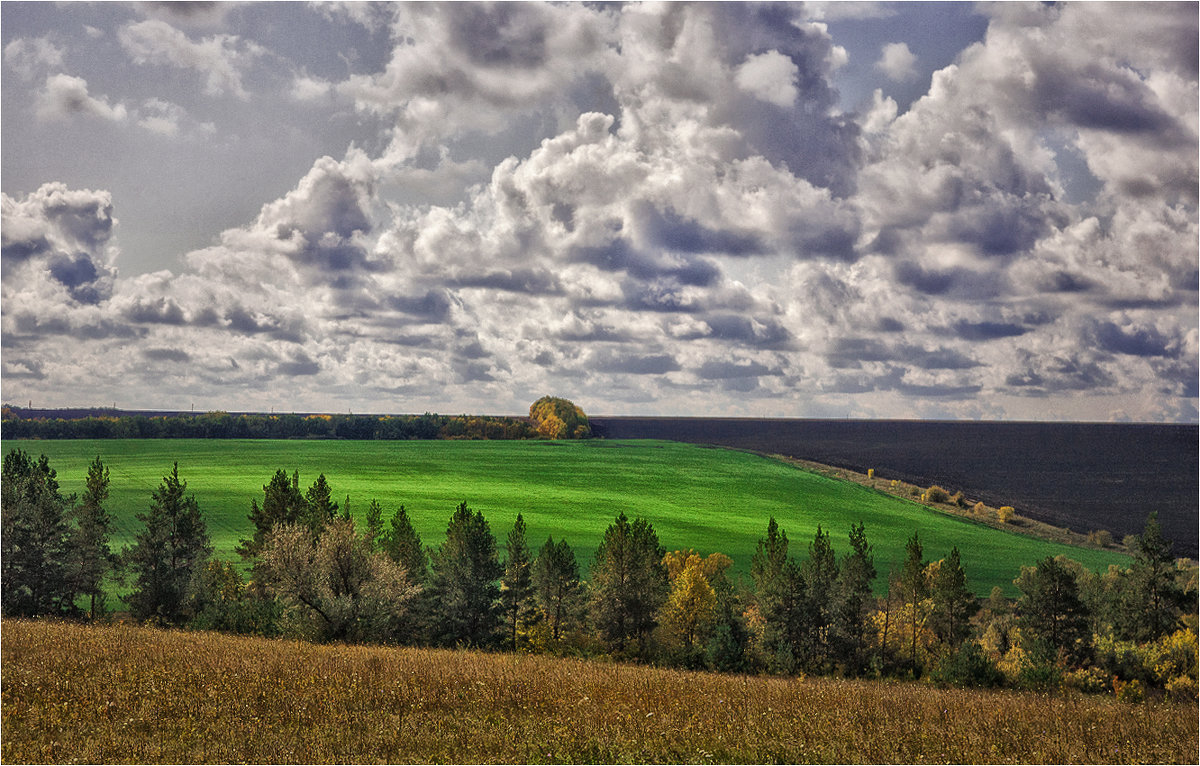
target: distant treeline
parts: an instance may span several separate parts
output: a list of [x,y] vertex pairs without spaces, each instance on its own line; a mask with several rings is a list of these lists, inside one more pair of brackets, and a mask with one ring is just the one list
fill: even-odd
[[227,412],[144,414],[117,411],[40,411],[4,406],[0,412],[0,427],[6,439],[113,439],[136,438],[425,440],[443,439],[512,440],[544,438],[585,438],[590,435],[586,414],[567,400],[544,396],[531,406],[531,418],[431,414],[413,415],[295,414],[231,414]]

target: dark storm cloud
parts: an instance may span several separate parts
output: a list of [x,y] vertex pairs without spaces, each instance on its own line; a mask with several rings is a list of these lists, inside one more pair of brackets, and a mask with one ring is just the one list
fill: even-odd
[[714,361],[704,362],[696,371],[698,377],[708,380],[716,380],[742,378],[756,378],[760,376],[775,376],[782,375],[782,371],[770,368],[754,361],[735,362],[731,361]]
[[735,256],[761,253],[767,251],[762,242],[753,234],[724,231],[709,228],[697,221],[683,217],[672,210],[660,211],[650,204],[642,204],[636,214],[641,220],[641,227],[653,246],[670,251],[696,254],[703,253],[716,253]]
[[152,361],[164,361],[182,363],[191,361],[191,355],[185,351],[179,349],[167,348],[146,348],[141,351],[141,355],[145,358]]
[[1031,329],[1019,324],[987,321],[975,322],[960,320],[952,325],[951,331],[960,338],[971,341],[986,341],[1004,338],[1021,336]]
[[956,240],[976,244],[984,255],[1000,256],[1029,251],[1041,236],[1049,230],[1049,224],[1043,211],[1016,205],[1004,205],[994,201],[990,206],[972,208],[957,217],[952,231]]
[[420,297],[398,296],[392,296],[387,299],[387,304],[393,308],[409,315],[426,321],[439,323],[445,321],[449,315],[453,304],[449,296],[443,290],[430,290]]
[[682,369],[674,357],[668,354],[654,354],[646,355],[634,353],[600,353],[594,355],[589,365],[591,369],[599,372],[616,373],[625,373],[637,375],[658,375]]
[[976,271],[964,268],[954,267],[944,269],[926,268],[913,261],[900,261],[895,264],[893,269],[896,280],[902,284],[928,296],[950,296],[974,298],[988,298],[1004,293],[1005,279],[1002,273],[993,271]]
[[1127,331],[1111,322],[1096,322],[1091,329],[1090,335],[1098,347],[1106,351],[1119,354],[1143,357],[1161,357],[1178,355],[1178,345],[1174,339],[1165,336],[1155,328],[1134,326]]
[[798,230],[793,232],[798,251],[797,255],[818,256],[843,261],[854,261],[857,257],[856,244],[859,234],[857,228],[852,230],[839,226],[820,227],[816,231],[808,230]]
[[1078,127],[1123,133],[1147,134],[1164,149],[1176,148],[1186,141],[1195,142],[1193,136],[1157,106],[1157,98],[1146,83],[1133,72],[1093,63],[1080,71],[1067,72],[1050,65],[1039,70],[1034,93],[1038,105],[1048,113],[1061,115],[1063,119]]
[[321,371],[321,365],[302,350],[298,350],[292,353],[289,361],[277,363],[276,373],[290,377],[295,377],[315,375]]
[[91,257],[81,252],[74,257],[58,256],[49,261],[49,270],[51,275],[68,289],[73,298],[81,303],[90,304],[98,304],[107,297],[107,291],[102,289],[96,284],[101,275]]

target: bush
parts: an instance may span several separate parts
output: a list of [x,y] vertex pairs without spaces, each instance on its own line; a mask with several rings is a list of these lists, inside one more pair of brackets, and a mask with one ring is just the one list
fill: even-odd
[[1136,679],[1125,682],[1117,678],[1113,678],[1113,688],[1118,701],[1130,703],[1141,703],[1144,699],[1144,691],[1142,683]]
[[925,494],[928,501],[934,503],[945,503],[950,501],[950,495],[946,490],[937,485],[930,486]]
[[968,507],[968,502],[962,492],[958,491],[949,499],[957,506],[964,509]]
[[869,468],[871,469],[868,469],[867,474],[868,479],[874,479],[875,471],[873,468]]
[[1197,681],[1190,677],[1182,676],[1178,676],[1169,680],[1165,687],[1168,697],[1173,700],[1185,702],[1193,702],[1197,701],[1198,695],[1198,690]]
[[982,501],[978,501],[972,508],[972,512],[976,514],[981,515],[986,511],[986,506]]
[[936,684],[964,687],[992,687],[1000,685],[1004,678],[996,665],[976,642],[969,641],[963,643],[958,649],[941,660],[931,674],[931,678]]
[[1068,672],[1064,678],[1064,685],[1088,694],[1100,694],[1109,691],[1110,676],[1100,668],[1092,667]]
[[1002,506],[997,511],[997,517],[1001,523],[1008,523],[1011,519],[1015,512],[1015,509],[1011,506]]
[[1095,530],[1087,533],[1087,538],[1088,542],[1094,545],[1105,548],[1113,544],[1113,535],[1107,530]]

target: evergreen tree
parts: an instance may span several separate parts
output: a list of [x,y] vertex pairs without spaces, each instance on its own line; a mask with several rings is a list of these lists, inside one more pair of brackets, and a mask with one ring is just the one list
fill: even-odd
[[830,542],[829,534],[818,525],[813,541],[809,546],[809,557],[800,565],[800,574],[804,584],[803,611],[804,628],[803,632],[802,663],[807,667],[815,669],[828,660],[828,633],[831,620],[830,613],[834,588],[839,574],[836,555]]
[[261,550],[266,537],[276,525],[298,523],[306,518],[308,505],[299,487],[298,472],[294,472],[290,479],[284,470],[278,469],[268,484],[263,486],[264,498],[261,508],[253,499],[249,519],[254,528],[253,537],[242,540],[237,551],[246,559],[253,559]]
[[518,515],[513,527],[508,536],[506,549],[507,555],[500,587],[500,596],[504,617],[508,642],[513,650],[517,650],[517,642],[520,629],[531,621],[534,615],[534,604],[530,554],[525,538],[526,526],[521,514]]
[[804,585],[800,569],[788,554],[788,538],[772,516],[768,522],[767,537],[759,540],[751,562],[751,574],[755,584],[755,595],[764,626],[762,644],[769,657],[768,661],[776,672],[791,673],[794,669],[805,629],[804,610]]
[[1026,634],[1041,645],[1050,660],[1060,655],[1072,663],[1083,661],[1090,653],[1090,636],[1087,609],[1080,599],[1075,576],[1055,558],[1047,557],[1033,567],[1024,567],[1015,583],[1022,592],[1018,605],[1023,638]]
[[104,502],[109,496],[109,472],[98,455],[88,468],[83,497],[75,509],[76,530],[72,540],[72,546],[75,557],[75,575],[79,592],[89,598],[89,616],[93,619],[104,611],[104,600],[103,579],[112,567],[114,559],[108,543],[112,518],[104,507]]
[[135,544],[127,553],[127,559],[136,579],[135,591],[128,598],[131,613],[139,620],[153,619],[169,624],[182,624],[188,615],[188,602],[193,581],[212,552],[207,529],[194,496],[185,496],[187,484],[179,478],[176,462],[171,472],[152,494],[149,511],[136,515],[146,527],[136,535]]
[[578,565],[573,550],[565,540],[555,541],[549,536],[535,559],[532,570],[532,580],[537,600],[550,628],[552,640],[558,641],[575,620],[578,613],[582,587]]
[[852,552],[843,558],[832,599],[830,633],[834,656],[848,674],[859,675],[866,667],[867,638],[866,624],[873,603],[871,585],[876,576],[872,547],[867,541],[863,524],[852,524],[849,537]]
[[910,664],[914,673],[918,671],[917,652],[919,630],[923,621],[923,603],[929,593],[923,549],[918,534],[915,530],[913,535],[906,544],[906,557],[899,576],[898,583],[902,602],[910,605],[912,610],[910,652]]
[[1171,552],[1171,542],[1163,538],[1156,511],[1149,515],[1142,535],[1135,536],[1132,548],[1134,559],[1121,585],[1118,597],[1116,631],[1120,637],[1140,642],[1153,641],[1174,631],[1187,603],[1185,592],[1176,579],[1176,570]]
[[75,586],[73,563],[72,531],[68,519],[69,500],[61,495],[55,472],[44,454],[35,462],[24,450],[16,449],[5,455],[0,472],[0,570],[3,586],[0,590],[0,604],[5,615],[30,616],[65,614],[74,610]]
[[428,558],[419,536],[411,522],[404,505],[400,505],[391,520],[389,530],[385,533],[381,542],[383,551],[395,562],[404,567],[411,582],[415,584],[424,584],[428,575]]
[[339,506],[336,502],[332,501],[332,491],[324,474],[320,474],[315,482],[310,487],[305,496],[307,507],[307,522],[314,539],[315,540],[329,523],[333,521],[336,517]]
[[596,552],[591,571],[591,611],[594,623],[605,640],[618,652],[624,652],[633,641],[640,653],[645,653],[649,636],[656,624],[656,617],[667,593],[667,576],[662,561],[665,553],[652,526],[642,517],[631,523],[622,511],[607,530]]
[[456,509],[449,522],[444,543],[433,555],[429,588],[433,617],[432,631],[434,640],[444,645],[462,644],[484,646],[493,643],[498,630],[500,617],[497,602],[499,591],[497,581],[504,570],[498,561],[495,540],[486,521],[480,512],[472,512],[464,501]]
[[977,610],[975,598],[966,586],[966,579],[958,549],[954,547],[949,556],[940,563],[931,585],[932,607],[930,614],[930,626],[940,641],[952,647],[956,647],[971,634],[970,619]]
[[[384,534],[382,515],[382,508],[376,499],[372,499],[368,506],[365,521],[365,529],[362,537],[373,552],[381,550]],[[347,498],[347,507],[350,499]]]

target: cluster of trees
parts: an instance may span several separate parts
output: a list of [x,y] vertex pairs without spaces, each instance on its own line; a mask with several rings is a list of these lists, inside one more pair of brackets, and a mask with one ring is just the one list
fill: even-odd
[[160,415],[122,414],[115,410],[65,413],[58,417],[46,417],[8,406],[0,410],[0,423],[7,438],[20,439],[198,438],[275,439],[313,438],[318,439],[390,440],[475,439],[508,440],[547,438],[588,438],[591,432],[587,417],[578,406],[566,399],[546,396],[531,405],[529,420],[499,416],[396,415],[388,416],[341,414],[232,414],[224,412]]
[[373,500],[357,525],[322,474],[303,492],[298,474],[278,470],[249,509],[253,531],[238,548],[243,564],[214,559],[203,517],[175,466],[153,494],[134,545],[116,557],[107,548],[107,472],[98,458],[92,465],[83,499],[62,497],[49,464],[15,449],[3,461],[3,608],[5,615],[101,615],[104,576],[117,566],[132,590],[125,600],[133,617],[158,623],[268,635],[295,635],[318,641],[352,641],[594,654],[720,671],[926,677],[947,683],[1040,685],[1066,682],[1088,691],[1141,689],[1154,683],[1186,697],[1196,695],[1196,569],[1175,561],[1152,513],[1143,534],[1134,539],[1132,565],[1097,574],[1061,556],[1022,568],[1014,582],[1022,595],[1012,601],[997,588],[982,602],[971,593],[957,547],[931,562],[917,532],[908,540],[904,562],[887,573],[883,596],[874,591],[880,573],[863,525],[852,526],[842,555],[819,526],[803,557],[793,555],[786,532],[771,518],[752,558],[748,582],[732,576],[729,556],[665,549],[649,521],[620,514],[609,525],[584,577],[573,549],[565,540],[548,538],[535,552],[520,514],[501,547],[483,515],[462,503],[453,510],[440,545],[424,546],[403,505],[389,515]]

